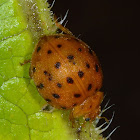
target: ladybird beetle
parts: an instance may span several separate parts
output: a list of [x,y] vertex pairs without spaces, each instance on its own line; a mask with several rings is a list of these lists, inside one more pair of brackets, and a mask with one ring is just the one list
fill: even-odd
[[71,110],[70,119],[78,118],[82,116],[85,117],[85,121],[94,120],[100,112],[100,105],[102,101],[103,97],[103,93],[99,91],[102,85],[102,79],[103,77],[101,67],[99,63],[98,59],[95,53],[90,49],[88,45],[79,39],[70,34],[54,34],[56,35],[43,36],[40,40],[36,46],[34,51],[32,55],[30,71],[30,75],[33,79],[38,90],[42,97],[51,105],[56,108],[66,110]]

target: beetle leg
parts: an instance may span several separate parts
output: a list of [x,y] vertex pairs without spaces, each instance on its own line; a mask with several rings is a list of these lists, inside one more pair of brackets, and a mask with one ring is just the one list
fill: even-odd
[[86,118],[91,118],[89,119],[93,120],[99,115],[100,111],[100,105],[103,99],[103,92],[98,91],[97,93],[92,96],[88,97],[83,103],[74,107],[70,115],[71,116],[73,117],[71,118],[78,118],[82,116],[84,116]]
[[65,33],[73,36],[72,32],[68,29],[59,23],[56,19],[57,19],[55,14],[54,17],[54,18],[56,22],[55,23],[58,28]]

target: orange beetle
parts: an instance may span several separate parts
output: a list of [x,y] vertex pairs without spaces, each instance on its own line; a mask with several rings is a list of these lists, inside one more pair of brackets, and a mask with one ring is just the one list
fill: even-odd
[[99,91],[102,85],[102,79],[103,77],[101,67],[97,58],[96,54],[91,50],[87,44],[70,34],[57,34],[55,35],[43,36],[40,40],[36,46],[34,51],[32,55],[30,72],[30,76],[32,77],[39,92],[44,99],[51,105],[56,108],[61,109],[71,109],[70,119],[77,118],[83,116],[87,120],[94,120],[100,112],[100,105],[102,101],[103,97],[103,93]]

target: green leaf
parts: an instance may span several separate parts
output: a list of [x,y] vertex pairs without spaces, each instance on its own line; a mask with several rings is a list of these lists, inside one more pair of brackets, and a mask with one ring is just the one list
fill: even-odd
[[[64,112],[60,110],[55,110],[51,113],[42,111],[42,107],[46,104],[45,100],[40,96],[33,82],[30,78],[29,73],[30,63],[25,64],[21,65],[26,60],[30,59],[34,48],[40,37],[40,36],[44,35],[54,34],[57,28],[54,23],[52,19],[48,3],[44,0],[1,0],[0,3],[0,140],[64,140],[73,140],[77,138],[76,129],[72,129],[70,125],[69,116],[69,111]],[[85,131],[87,127],[84,127],[82,135],[83,139],[91,139]],[[97,131],[93,138],[98,140],[98,138],[103,139]]]

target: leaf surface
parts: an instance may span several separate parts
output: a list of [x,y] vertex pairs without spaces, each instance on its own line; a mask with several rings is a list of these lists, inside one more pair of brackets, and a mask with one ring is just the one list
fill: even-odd
[[[24,15],[24,10],[21,6],[26,6],[27,3],[21,3],[16,0],[1,0],[0,3],[0,64],[0,140],[25,140],[34,139],[32,140],[45,139],[51,140],[58,139],[56,140],[62,139],[66,140],[72,139],[67,128],[66,124],[61,116],[61,112],[57,111],[57,110],[52,113],[41,112],[42,108],[46,103],[37,91],[35,86],[32,80],[30,79],[29,74],[30,62],[24,65],[20,65],[26,60],[30,59],[33,50],[35,45],[34,41],[39,35],[34,36],[33,34],[34,30],[29,27],[31,23],[26,19],[28,14]],[[40,2],[36,0],[36,6],[38,6],[38,11],[39,18],[44,20],[41,22],[45,22],[48,15],[50,19],[50,10],[42,12],[44,5],[44,1]],[[53,27],[53,22],[48,20],[48,25]],[[49,33],[44,30],[44,34]],[[29,0],[28,4],[32,4]],[[50,32],[54,33],[54,30],[50,31]]]
[[[42,111],[42,107],[47,103],[39,94],[34,84],[29,75],[30,62],[23,65],[20,65],[26,60],[30,60],[34,48],[40,37],[44,35],[54,34],[56,30],[56,27],[52,19],[48,3],[44,0],[0,0],[0,140],[64,140],[73,140],[77,139],[76,130],[70,127],[69,118],[67,111],[56,110],[50,113]],[[92,133],[92,139],[87,131],[86,126],[81,133],[82,138],[80,139],[86,140],[93,139],[97,139],[103,140],[102,136],[97,133],[98,132]]]

